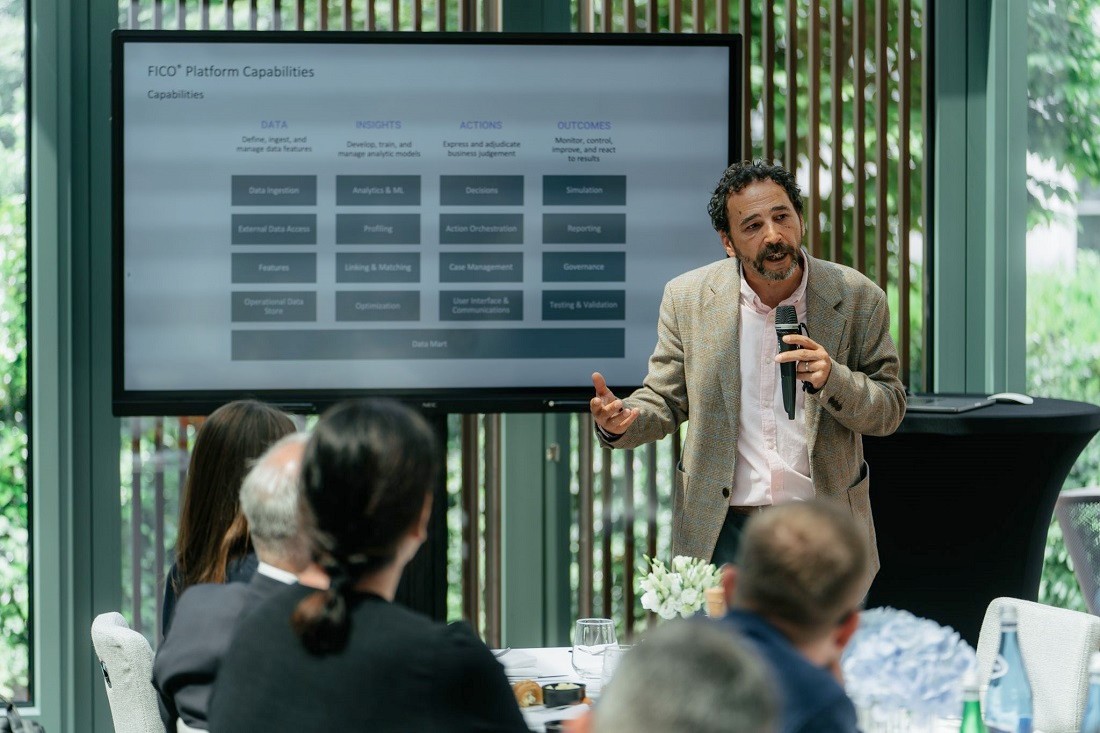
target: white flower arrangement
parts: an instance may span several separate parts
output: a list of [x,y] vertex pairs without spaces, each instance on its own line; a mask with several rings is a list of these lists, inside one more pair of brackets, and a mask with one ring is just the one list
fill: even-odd
[[640,581],[643,608],[654,612],[664,619],[680,617],[687,618],[699,612],[705,604],[705,589],[720,585],[721,574],[716,566],[698,558],[681,555],[674,557],[669,567],[658,559],[645,557],[651,569]]
[[957,715],[961,707],[961,677],[976,664],[975,651],[952,629],[902,610],[886,607],[862,612],[858,630],[847,646],[842,661],[846,690],[857,707],[889,711],[903,710],[919,715]]

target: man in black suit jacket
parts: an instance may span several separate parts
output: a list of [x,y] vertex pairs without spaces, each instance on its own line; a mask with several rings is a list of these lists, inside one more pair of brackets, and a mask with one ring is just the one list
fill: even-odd
[[211,691],[222,658],[229,646],[237,621],[263,601],[296,584],[300,573],[310,564],[308,545],[301,530],[298,482],[302,455],[308,436],[297,432],[277,442],[258,461],[243,481],[240,499],[259,561],[258,570],[249,583],[201,584],[190,587],[180,598],[170,630],[157,651],[153,671],[153,682],[158,690],[162,717],[168,733],[175,733],[177,717],[193,728],[208,729],[206,718]]

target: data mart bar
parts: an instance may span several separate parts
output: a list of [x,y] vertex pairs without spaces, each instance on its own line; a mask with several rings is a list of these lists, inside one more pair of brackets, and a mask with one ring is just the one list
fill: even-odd
[[624,356],[625,328],[518,328],[514,329],[429,329],[297,330],[233,330],[231,344],[232,361],[423,359],[538,359],[561,358],[620,358]]

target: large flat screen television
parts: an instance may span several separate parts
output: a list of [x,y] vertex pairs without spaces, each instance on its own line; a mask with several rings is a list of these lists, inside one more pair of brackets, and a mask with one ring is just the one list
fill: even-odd
[[599,370],[614,389],[626,391],[640,384],[656,340],[656,322],[663,286],[673,276],[725,256],[706,214],[706,202],[725,165],[739,157],[739,35],[514,34],[117,31],[113,41],[113,407],[117,415],[196,414],[246,394],[308,412],[350,395],[388,395],[430,410],[499,412],[583,409],[592,391],[590,373]]

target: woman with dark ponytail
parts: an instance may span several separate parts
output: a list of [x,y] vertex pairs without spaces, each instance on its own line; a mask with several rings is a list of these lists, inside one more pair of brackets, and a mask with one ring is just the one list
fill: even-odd
[[465,623],[444,626],[392,602],[403,571],[425,539],[432,500],[431,492],[441,461],[435,436],[422,418],[392,400],[361,400],[336,405],[319,420],[302,463],[302,493],[309,517],[314,563],[329,576],[329,588],[323,592],[299,585],[263,604],[241,621],[217,677],[209,718],[211,731],[231,733],[294,731],[527,731],[500,665]]

